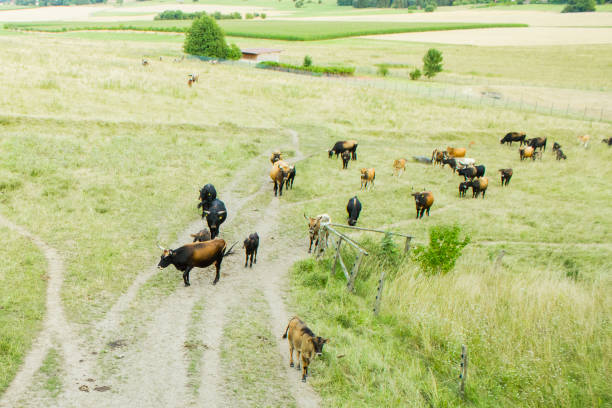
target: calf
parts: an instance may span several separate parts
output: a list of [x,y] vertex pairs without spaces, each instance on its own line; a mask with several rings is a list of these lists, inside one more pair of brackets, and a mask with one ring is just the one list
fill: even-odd
[[534,151],[534,148],[529,146],[527,147],[521,147],[519,148],[520,160],[522,161],[526,158],[532,158],[532,160],[534,159],[533,155]]
[[561,149],[561,145],[559,143],[555,142],[554,141],[552,152],[553,151],[554,154],[557,150]]
[[589,140],[590,140],[590,135],[579,135],[581,136],[577,136],[577,138],[580,144],[583,145],[584,148],[587,148]]
[[503,186],[507,186],[511,178],[512,178],[513,172],[512,168],[507,168],[509,169],[501,169],[497,170],[501,173],[501,185]]
[[561,149],[558,149],[556,152],[556,160],[562,160],[560,159],[566,160],[567,158],[566,156]]
[[362,167],[361,172],[361,189],[365,188],[367,191],[368,183],[370,183],[370,189],[373,187],[375,178],[375,169],[373,168],[367,169]]
[[189,234],[194,238],[193,242],[202,242],[211,240],[211,236],[210,231],[206,229],[201,229],[198,233],[194,234]]
[[527,141],[527,145],[535,149],[539,148],[541,152],[543,149],[545,152],[546,148],[547,138],[537,137],[539,138],[534,138],[530,139]]
[[513,141],[514,143],[518,141],[522,146],[525,142],[526,134],[523,132],[510,132],[505,135],[504,138],[500,139],[500,144],[508,143],[511,147]]
[[447,164],[452,168],[453,172],[454,174],[457,168],[457,163],[455,158],[448,158],[444,157],[442,161],[442,167]]
[[353,226],[355,225],[359,216],[362,207],[360,202],[356,196],[355,196],[349,200],[347,205],[348,219],[348,225]]
[[343,164],[343,169],[348,169],[348,165],[351,157],[351,153],[347,150],[343,152],[342,151],[341,156]]
[[202,217],[206,217],[206,220],[210,230],[211,236],[211,240],[218,236],[219,232],[220,225],[226,220],[227,216],[227,212],[226,208],[224,204],[221,200],[215,199],[211,203],[208,209],[203,209]]
[[478,198],[479,194],[482,193],[483,200],[485,197],[486,190],[488,186],[488,178],[484,177],[473,180],[471,183],[471,185],[473,193],[473,198]]
[[459,197],[465,197],[467,190],[469,187],[471,183],[471,182],[464,181],[459,184]]
[[257,233],[252,233],[254,234],[250,234],[248,238],[244,240],[244,246],[246,255],[245,264],[246,268],[249,260],[250,255],[250,263],[249,267],[253,268],[252,267],[253,262],[256,264],[257,253],[259,242],[259,237]]
[[142,64],[143,66],[147,66],[149,65],[149,61],[145,58],[142,59]]
[[447,152],[448,156],[452,158],[459,157],[465,157],[466,151],[466,149],[464,148],[457,148],[447,147]]
[[358,145],[357,141],[353,140],[346,141],[340,141],[336,142],[332,148],[328,152],[329,159],[335,154],[337,158],[341,153],[345,151],[350,151],[352,160],[357,160],[356,151]]
[[[198,208],[202,208],[204,210],[208,210],[211,204],[217,197],[217,193],[215,187],[211,184],[206,184],[199,192],[199,199],[200,203],[198,204]],[[204,217],[204,214],[201,215]]]
[[430,209],[433,204],[434,200],[433,194],[427,190],[422,192],[412,193],[411,195],[415,198],[416,210],[416,218],[422,218],[424,213],[426,212],[428,217],[429,215]]
[[216,268],[216,273],[213,286],[219,281],[221,264],[224,257],[230,255],[232,248],[237,244],[235,243],[228,251],[226,243],[223,239],[215,239],[205,242],[198,242],[190,243],[176,249],[170,249],[164,248],[158,244],[158,246],[163,252],[157,268],[161,269],[165,268],[171,264],[178,270],[183,272],[183,277],[185,286],[190,286],[189,277],[190,272],[194,267],[203,268],[210,266],[214,263]]
[[606,139],[602,139],[602,143],[606,143],[608,146],[612,146],[612,137]]
[[331,223],[331,217],[326,214],[322,214],[316,217],[307,217],[304,213],[304,217],[309,223],[309,231],[310,243],[308,252],[311,253],[312,245],[315,241],[315,253],[319,247],[321,253],[327,245],[328,232],[325,228],[321,229],[321,224],[327,224]]
[[302,382],[305,382],[308,375],[308,367],[315,356],[321,356],[324,344],[329,343],[329,340],[316,335],[305,324],[299,317],[295,316],[289,322],[285,332],[282,336],[283,339],[288,338],[290,357],[290,367],[294,367],[293,356],[293,351],[297,350],[297,369],[300,370],[300,362],[302,367]]
[[408,159],[403,158],[394,160],[393,167],[393,175],[398,177],[399,178],[405,171],[405,167],[407,160]]
[[296,173],[295,165],[289,167],[289,171],[287,175],[285,188],[287,189],[291,188],[292,189]]

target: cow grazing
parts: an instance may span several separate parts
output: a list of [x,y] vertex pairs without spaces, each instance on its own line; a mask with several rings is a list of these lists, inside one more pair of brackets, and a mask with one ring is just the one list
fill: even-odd
[[606,139],[602,139],[602,143],[606,143],[608,146],[612,146],[612,137]]
[[527,147],[521,147],[519,148],[520,160],[522,161],[526,158],[532,158],[533,161],[534,159],[533,155],[534,151],[534,148],[529,146]]
[[194,234],[189,234],[194,238],[193,242],[202,242],[211,240],[211,236],[210,231],[206,229],[201,229],[198,233]]
[[458,159],[455,159],[456,163],[456,168],[459,169],[475,165],[475,159],[471,158],[462,158]]
[[465,157],[466,151],[466,149],[464,148],[457,148],[447,147],[447,152],[448,156],[452,158],[461,157]]
[[405,172],[405,168],[407,160],[408,159],[403,158],[394,160],[393,167],[393,175],[398,177],[398,178]]
[[293,165],[289,167],[289,171],[287,175],[285,183],[286,183],[285,187],[286,189],[293,188],[294,178],[295,180],[296,170],[295,165]]
[[259,244],[259,237],[257,233],[252,233],[254,234],[250,234],[248,238],[244,240],[244,246],[246,255],[245,264],[246,268],[250,256],[250,263],[249,267],[251,267],[254,262],[256,265],[257,252]]
[[295,349],[297,352],[297,369],[300,370],[300,362],[302,367],[302,382],[305,382],[308,375],[308,367],[315,356],[321,356],[324,344],[329,343],[329,339],[323,338],[314,334],[299,317],[295,316],[289,322],[285,332],[282,336],[283,339],[287,338],[289,343],[290,361],[290,367],[294,367],[293,354]]
[[459,197],[465,197],[467,190],[470,186],[471,182],[464,181],[459,184]]
[[316,217],[307,217],[304,213],[304,217],[309,223],[309,233],[310,243],[308,252],[311,253],[312,247],[313,242],[315,242],[315,254],[317,251],[317,247],[322,252],[327,245],[328,234],[326,229],[321,227],[322,225],[331,223],[331,217],[326,214],[322,214]]
[[342,151],[341,156],[343,164],[343,169],[348,169],[349,162],[351,157],[351,153],[347,150],[343,152]]
[[359,216],[362,206],[360,202],[356,196],[355,196],[349,200],[347,205],[348,221],[348,225],[353,226],[355,225]]
[[455,158],[449,158],[445,157],[442,161],[442,167],[443,167],[447,164],[450,166],[453,171],[453,173],[455,173],[457,168],[457,162]]
[[579,135],[581,136],[577,136],[577,138],[580,144],[586,149],[590,140],[590,135]]
[[368,169],[364,168],[363,168],[359,171],[361,171],[361,188],[362,190],[365,186],[366,191],[368,187],[368,183],[370,183],[370,189],[373,187],[375,178],[375,169],[373,168]]
[[144,58],[142,60],[142,65],[144,66],[148,66],[149,64],[149,63],[148,59]]
[[567,158],[566,156],[561,149],[558,149],[556,152],[556,160],[566,160]]
[[539,138],[534,138],[530,139],[527,141],[527,145],[535,149],[539,148],[541,152],[546,150],[546,148],[547,138],[537,137]]
[[512,179],[513,172],[512,168],[507,168],[509,169],[501,169],[497,170],[501,173],[501,185],[503,186],[507,186],[510,181],[511,177]]
[[345,151],[350,151],[352,160],[357,160],[356,151],[358,145],[357,141],[353,140],[349,140],[347,141],[340,141],[336,142],[332,148],[328,151],[328,155],[330,159],[335,153],[336,159],[341,153]]
[[199,78],[199,74],[193,73],[188,75],[188,86],[191,87],[193,83],[198,82]]
[[282,160],[278,160],[280,161],[275,162],[270,172],[270,177],[274,183],[274,194],[275,196],[279,195],[282,196],[283,187],[285,180],[289,173],[290,169],[289,164]]
[[510,132],[505,135],[504,138],[500,139],[500,144],[508,143],[510,147],[511,146],[513,142],[519,142],[521,146],[526,142],[525,137],[526,139],[526,134],[523,132]]
[[437,164],[443,165],[443,159],[445,158],[446,152],[438,150],[439,149],[434,149],[433,153],[432,154],[431,162],[434,166]]
[[478,198],[479,194],[482,193],[482,197],[484,200],[485,196],[485,193],[488,186],[488,178],[484,177],[483,177],[476,179],[471,182],[471,185],[473,193],[473,198]]
[[278,150],[277,150],[273,152],[272,153],[270,157],[270,162],[273,164],[280,160],[282,160],[282,153]]
[[210,230],[211,236],[211,240],[218,236],[220,227],[222,223],[226,220],[227,216],[227,211],[225,206],[223,202],[218,199],[214,199],[211,203],[207,209],[203,209],[202,218],[206,217],[206,220]]
[[221,264],[224,257],[231,254],[231,249],[237,244],[235,243],[228,251],[226,243],[223,239],[214,239],[206,242],[198,242],[190,243],[176,249],[169,249],[158,246],[163,252],[157,268],[161,269],[165,268],[171,264],[178,270],[183,272],[183,278],[185,286],[190,286],[189,277],[189,273],[194,267],[203,268],[215,264],[216,272],[215,278],[212,285],[214,285],[219,281]]
[[542,151],[534,151],[532,159],[534,160],[539,159],[541,160],[542,158]]
[[[215,189],[214,185],[210,184],[206,184],[199,192],[199,199],[200,203],[198,205],[198,209],[201,208],[204,210],[208,210],[212,202],[216,199],[217,195],[216,189]],[[204,212],[201,216],[204,217]]]
[[432,193],[428,191],[421,192],[413,193],[411,195],[415,198],[416,210],[416,218],[422,218],[424,213],[426,212],[428,217],[429,215],[430,209],[434,202],[434,197]]
[[561,149],[561,145],[559,143],[555,142],[554,142],[552,150],[554,154],[557,150]]
[[475,178],[478,178],[484,176],[486,169],[484,165],[479,165],[477,166],[471,166],[460,169],[456,172],[461,176],[464,176],[464,181],[467,181],[468,177],[471,180]]

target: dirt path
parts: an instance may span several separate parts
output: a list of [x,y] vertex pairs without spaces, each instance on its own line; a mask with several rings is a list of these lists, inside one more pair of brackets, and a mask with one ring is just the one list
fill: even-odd
[[61,345],[61,350],[67,367],[75,367],[78,363],[77,353],[78,347],[75,343],[71,328],[67,323],[61,301],[60,291],[63,280],[64,268],[62,260],[57,251],[42,240],[22,227],[15,224],[0,215],[0,223],[32,241],[43,253],[47,261],[47,267],[48,281],[46,295],[46,308],[42,330],[29,351],[21,368],[0,400],[0,407],[15,407],[32,382],[34,376],[40,367],[50,348],[57,344]]

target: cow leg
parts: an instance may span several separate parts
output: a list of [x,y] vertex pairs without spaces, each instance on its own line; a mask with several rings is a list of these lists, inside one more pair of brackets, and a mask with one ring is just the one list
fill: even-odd
[[308,362],[303,357],[302,362],[302,368],[303,366],[302,373],[302,382],[306,382],[306,379],[308,375]]
[[482,197],[484,200],[485,196],[486,190],[483,190],[482,193]]
[[252,251],[250,255],[250,262],[249,267],[252,268],[253,262],[254,251]]
[[190,272],[192,268],[193,267],[187,267],[183,273],[183,277],[185,286],[190,286],[189,277]]
[[279,196],[282,196],[284,182],[282,180],[279,187]]
[[249,255],[249,253],[247,249],[245,252],[245,263],[244,267],[247,267],[248,263]]
[[274,181],[274,194],[276,198],[278,190],[278,185],[276,181]]
[[215,262],[216,272],[215,278],[212,284],[215,285],[218,283],[220,276],[220,271],[222,260],[223,259],[222,256]]
[[310,244],[309,248],[308,253],[311,253],[312,246],[313,240],[312,236],[310,239]]
[[417,205],[416,210],[416,217],[418,220],[419,213],[419,209]]
[[257,253],[257,247],[254,252],[254,260],[253,264],[254,262],[256,265]]
[[289,366],[292,367],[294,367],[293,357],[293,353],[294,349],[293,344],[290,340],[289,342],[290,358],[290,362]]

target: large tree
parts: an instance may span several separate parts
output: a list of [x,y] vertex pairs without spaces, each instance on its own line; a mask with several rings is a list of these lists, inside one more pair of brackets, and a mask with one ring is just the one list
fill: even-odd
[[226,42],[224,33],[215,20],[211,16],[204,15],[194,21],[187,32],[184,47],[184,51],[189,54],[194,55],[214,58],[229,59],[239,59],[241,55],[240,51],[236,45],[228,46]]

